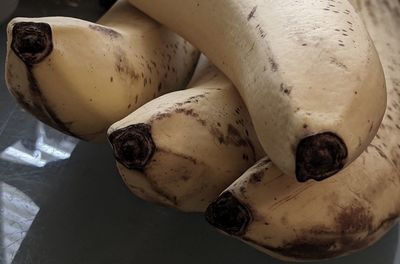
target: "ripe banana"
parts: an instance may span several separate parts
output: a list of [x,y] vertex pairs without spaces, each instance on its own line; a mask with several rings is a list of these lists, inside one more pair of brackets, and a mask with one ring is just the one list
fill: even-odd
[[131,191],[141,198],[184,211],[197,212],[204,212],[208,204],[212,201],[247,169],[259,159],[265,155],[257,139],[247,111],[239,95],[229,80],[213,66],[207,65],[202,61],[188,90],[170,93],[153,100],[138,109],[125,118],[111,126],[108,132],[110,141],[113,147],[118,169],[124,181]]
[[178,89],[184,88],[193,71],[199,54],[197,50],[180,37],[166,29],[133,7],[126,0],[120,0],[99,20],[97,24],[73,18],[61,17],[29,18],[15,18],[8,24],[8,46],[6,68],[6,77],[7,85],[11,93],[23,107],[43,122],[63,132],[88,141],[106,140],[106,131],[111,124],[124,117],[148,101],[162,94]]
[[400,3],[398,0],[360,0],[354,1],[375,43],[385,71],[389,97],[388,109],[377,135],[364,153],[349,166],[334,177],[322,182],[308,182],[302,185],[283,173],[266,157],[251,168],[228,188],[207,209],[206,218],[212,225],[277,258],[285,260],[307,261],[339,257],[364,248],[375,242],[387,232],[400,217],[400,103],[400,39],[398,35]]
[[383,71],[374,46],[360,18],[347,0],[333,2],[329,0],[313,1],[304,0],[298,1],[253,0],[245,1],[230,0],[208,1],[182,0],[129,0],[132,4],[178,33],[195,45],[219,68],[230,78],[239,91],[248,108],[259,139],[265,150],[277,166],[288,175],[295,175],[299,181],[305,181],[309,179],[322,180],[338,172],[362,153],[374,137],[380,125],[386,106],[386,92]]

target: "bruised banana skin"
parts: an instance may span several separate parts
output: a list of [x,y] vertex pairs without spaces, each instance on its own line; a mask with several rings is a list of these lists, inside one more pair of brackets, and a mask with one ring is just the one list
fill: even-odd
[[398,32],[400,25],[400,3],[396,0],[385,1],[381,0],[360,1],[352,1],[361,15],[376,46],[385,71],[388,90],[388,109],[377,135],[364,153],[349,166],[334,177],[321,182],[308,182],[302,185],[283,173],[266,158],[256,164],[222,193],[220,197],[210,205],[206,213],[207,220],[213,225],[226,233],[236,237],[270,255],[283,260],[305,261],[335,258],[366,248],[378,240],[398,221],[400,213],[400,40]]
[[309,179],[322,180],[333,175],[349,164],[363,152],[376,134],[382,119],[386,106],[386,94],[385,83],[382,67],[373,44],[360,18],[348,1],[332,1],[328,0],[314,1],[303,0],[299,1],[252,0],[248,1],[231,0],[209,1],[181,0],[129,0],[132,4],[181,35],[201,50],[236,86],[247,106],[258,136],[265,150],[277,166],[288,175],[296,176],[299,181],[305,181]]
[[211,202],[227,187],[260,158],[266,155],[257,139],[246,109],[239,95],[229,80],[214,67],[209,65],[198,76],[189,89],[168,94],[155,99],[141,107],[122,120],[112,125],[108,132],[110,141],[113,147],[118,169],[123,179],[132,192],[143,199],[188,212],[204,212],[207,206]]
[[106,139],[106,132],[109,126],[127,115],[145,103],[162,94],[184,88],[192,73],[198,58],[198,51],[180,37],[166,29],[133,7],[124,0],[120,0],[96,23],[68,17],[16,18],[8,24],[8,45],[6,67],[6,80],[9,91],[26,110],[45,123],[63,132],[88,141],[102,141]]

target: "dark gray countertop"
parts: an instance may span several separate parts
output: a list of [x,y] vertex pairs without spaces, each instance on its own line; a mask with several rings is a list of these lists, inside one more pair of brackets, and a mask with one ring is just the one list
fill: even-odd
[[[8,93],[4,80],[4,74],[1,74],[0,105],[0,172],[1,194],[0,207],[2,228],[0,229],[1,243],[0,263],[29,264],[87,264],[180,263],[253,263],[283,263],[262,254],[237,240],[221,235],[206,223],[201,214],[185,214],[169,209],[159,207],[142,201],[130,194],[117,173],[113,159],[108,145],[96,145],[80,142],[57,132],[38,122],[18,106]],[[104,12],[96,0],[22,0],[14,16],[38,16],[67,15],[94,21]],[[396,226],[378,243],[365,250],[347,257],[325,262],[327,264],[377,264],[387,264],[400,263],[399,248],[399,230]],[[1,72],[4,73],[5,48],[6,44],[5,23],[1,27]]]

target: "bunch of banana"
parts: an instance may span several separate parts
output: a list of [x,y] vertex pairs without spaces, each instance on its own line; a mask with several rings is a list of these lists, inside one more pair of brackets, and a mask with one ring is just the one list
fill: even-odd
[[[6,65],[6,79],[9,90],[23,107],[45,123],[68,134],[91,142],[109,138],[118,170],[128,188],[142,199],[187,212],[205,212],[206,220],[219,230],[279,259],[305,261],[335,258],[365,248],[380,239],[400,217],[400,45],[400,2],[396,0],[289,1],[251,0],[243,2],[232,0],[206,1],[180,0],[120,0],[96,23],[62,17],[35,18],[15,18],[8,26],[8,49]],[[192,42],[193,46],[152,19],[160,21]],[[218,68],[203,56],[192,74],[200,52],[194,46],[199,47]],[[138,11],[136,7],[149,14],[151,18]]]
[[209,223],[226,233],[236,237],[264,252],[280,259],[302,261],[325,259],[346,255],[369,246],[380,238],[398,221],[400,214],[400,72],[400,37],[398,33],[400,26],[400,3],[396,0],[386,1],[383,5],[381,0],[362,1],[354,1],[355,6],[362,17],[376,46],[384,67],[388,92],[388,108],[378,133],[372,142],[360,157],[345,170],[322,182],[309,182],[303,185],[280,171],[267,157],[259,161],[228,188],[207,208],[206,217]]
[[190,78],[198,58],[198,51],[179,36],[169,31],[133,7],[125,0],[119,0],[96,24],[78,19],[65,17],[25,18],[15,18],[8,25],[8,43],[6,67],[6,82],[11,93],[26,110],[45,123],[63,132],[88,141],[98,141],[105,140],[106,131],[111,124],[124,117],[145,103],[160,95],[174,90],[183,89]]

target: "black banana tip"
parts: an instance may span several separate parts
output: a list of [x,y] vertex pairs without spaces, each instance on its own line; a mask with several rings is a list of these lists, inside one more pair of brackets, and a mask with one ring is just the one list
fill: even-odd
[[154,153],[156,148],[151,135],[151,126],[143,123],[138,123],[115,131],[109,135],[109,140],[113,148],[116,160],[129,169],[143,169],[147,164],[150,160]]
[[240,202],[237,198],[233,196],[231,192],[225,192],[212,203],[208,207],[205,214],[205,217],[208,222],[215,227],[231,235],[236,236],[240,236],[244,234],[248,225],[251,221],[252,217],[247,207]]
[[335,174],[344,167],[348,154],[347,148],[343,140],[335,134],[330,132],[326,132],[307,137],[301,140],[297,148],[296,159],[296,176],[298,181],[303,182],[312,179],[319,181],[323,180]]
[[20,59],[27,64],[30,65],[36,64],[40,62],[44,59],[52,52],[53,48],[52,33],[50,25],[46,23],[24,22],[18,22],[13,25],[12,30],[12,39],[11,48]]

